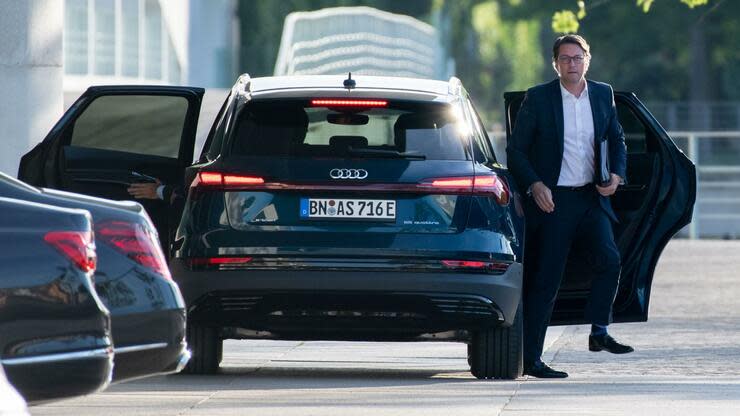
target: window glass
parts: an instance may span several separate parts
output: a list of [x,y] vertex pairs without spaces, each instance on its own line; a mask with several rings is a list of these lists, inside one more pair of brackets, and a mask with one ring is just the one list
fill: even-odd
[[71,144],[75,146],[177,158],[188,105],[187,101],[184,97],[156,96],[119,95],[99,97],[89,105],[75,123],[71,140]]
[[121,71],[123,76],[135,77],[139,76],[139,1],[121,1],[122,15],[122,54]]
[[162,79],[162,42],[161,13],[160,6],[156,0],[146,0],[145,7],[145,77],[151,79]]
[[467,100],[468,108],[470,114],[472,118],[471,123],[473,127],[474,140],[475,146],[476,160],[482,163],[494,162],[496,160],[490,148],[488,137],[484,129],[481,121],[470,100]]
[[647,151],[646,140],[646,132],[645,127],[641,121],[636,117],[628,106],[617,101],[617,108],[618,118],[624,131],[627,150],[628,153],[644,153]]
[[255,101],[246,106],[239,116],[232,152],[236,154],[264,156],[302,156],[345,157],[349,155],[368,157],[388,157],[387,153],[397,152],[423,156],[427,159],[448,160],[467,160],[467,140],[448,105],[420,103],[406,103],[392,104],[384,108],[343,109],[319,107],[304,107],[305,102],[266,102],[260,103]]
[[[230,94],[222,105],[206,140],[205,146],[207,146],[205,152],[207,160],[214,160],[220,154],[226,127],[233,113],[233,108],[235,101],[230,100]],[[227,106],[230,102],[232,105]]]
[[88,13],[87,0],[66,0],[64,9],[65,17],[63,34],[64,50],[64,70],[66,74],[88,74]]

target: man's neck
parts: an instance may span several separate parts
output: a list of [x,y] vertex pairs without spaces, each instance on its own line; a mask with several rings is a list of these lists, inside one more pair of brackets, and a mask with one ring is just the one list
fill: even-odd
[[569,92],[575,96],[576,98],[580,98],[580,96],[586,87],[586,83],[585,79],[581,79],[578,83],[566,83],[561,79],[560,81],[562,86]]

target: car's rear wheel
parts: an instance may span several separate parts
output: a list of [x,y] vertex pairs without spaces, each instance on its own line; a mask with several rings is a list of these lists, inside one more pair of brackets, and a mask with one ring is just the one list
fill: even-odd
[[220,364],[222,353],[222,341],[218,334],[218,328],[196,324],[188,322],[187,331],[187,341],[191,350],[192,356],[185,369],[184,372],[192,374],[212,374],[217,372]]
[[471,372],[477,379],[515,379],[521,376],[523,371],[523,357],[522,353],[523,339],[523,319],[522,304],[518,308],[513,322],[510,327],[492,328],[474,332],[471,342],[468,346],[468,362],[471,368]]

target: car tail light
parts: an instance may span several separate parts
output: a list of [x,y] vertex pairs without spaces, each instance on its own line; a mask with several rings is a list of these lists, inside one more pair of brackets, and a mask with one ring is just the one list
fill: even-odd
[[149,227],[142,224],[119,221],[108,221],[96,226],[96,232],[98,239],[135,262],[161,275],[166,278],[171,279],[170,273],[165,261],[163,253],[155,233]]
[[463,177],[455,177],[433,178],[423,181],[419,186],[423,188],[437,190],[449,193],[470,193],[486,195],[493,195],[499,205],[504,206],[508,205],[510,198],[510,193],[507,186],[498,175],[493,174],[489,175],[479,175]]
[[227,187],[238,187],[259,185],[263,185],[265,182],[263,178],[255,176],[240,175],[234,174],[227,174],[219,172],[206,172],[199,172],[190,186],[191,188],[204,187],[216,187],[220,188]]
[[44,240],[53,246],[73,262],[74,265],[84,272],[91,272],[95,270],[97,259],[93,235],[91,231],[53,231],[45,234]]
[[188,264],[192,267],[203,266],[214,266],[225,265],[244,264],[248,263],[252,261],[252,257],[200,257],[196,258],[191,258],[187,259]]
[[488,272],[495,274],[500,274],[505,273],[511,263],[510,262],[500,261],[495,262],[487,261],[452,260],[442,260],[441,263],[446,267],[452,269],[459,269],[476,270]]
[[341,99],[313,99],[310,106],[317,107],[384,107],[388,107],[388,102],[384,100]]

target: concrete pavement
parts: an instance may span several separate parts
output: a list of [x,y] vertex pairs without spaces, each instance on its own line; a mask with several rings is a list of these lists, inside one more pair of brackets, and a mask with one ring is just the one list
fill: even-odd
[[674,241],[669,244],[657,268],[649,323],[614,325],[610,330],[618,339],[635,346],[636,352],[622,356],[587,352],[588,326],[552,327],[548,334],[549,347],[544,357],[556,368],[570,372],[567,380],[540,380],[528,378],[504,382],[477,381],[469,374],[463,343],[382,343],[227,341],[220,375],[212,376],[179,376],[158,377],[112,386],[107,391],[90,396],[31,408],[32,415],[245,415],[457,415],[707,415],[740,415],[740,241]]

